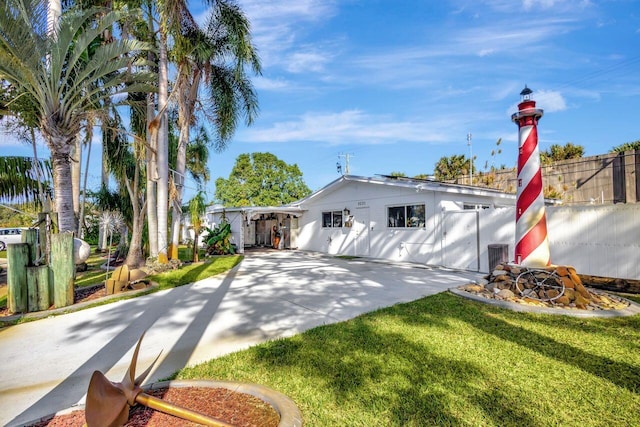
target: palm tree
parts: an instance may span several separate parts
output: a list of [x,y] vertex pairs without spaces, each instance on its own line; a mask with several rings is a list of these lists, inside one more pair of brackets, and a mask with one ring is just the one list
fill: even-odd
[[146,208],[146,202],[142,181],[144,168],[142,164],[144,147],[144,136],[140,129],[140,115],[138,111],[132,111],[131,117],[133,130],[137,132],[132,144],[128,142],[126,133],[119,116],[113,117],[108,127],[110,135],[105,139],[110,144],[106,147],[108,168],[113,173],[120,188],[120,194],[127,194],[129,203],[123,203],[125,196],[119,198],[122,206],[118,209],[124,212],[127,224],[131,231],[131,237],[125,262],[128,266],[136,268],[144,264],[145,259],[142,248],[142,241]]
[[193,253],[192,260],[194,262],[199,262],[199,246],[198,244],[199,236],[202,226],[202,217],[206,211],[206,203],[203,192],[198,192],[189,202],[188,207],[189,209],[190,221],[194,231]]
[[[128,10],[106,12],[98,8],[83,10],[73,9],[61,15],[57,33],[47,35],[47,4],[38,0],[5,0],[0,7],[0,79],[7,85],[17,88],[17,93],[30,100],[35,108],[41,132],[51,153],[53,169],[55,201],[60,231],[74,231],[75,223],[72,192],[70,154],[75,140],[88,116],[103,109],[101,101],[121,93],[151,90],[152,76],[148,73],[131,71],[146,63],[134,59],[137,54],[151,49],[148,44],[132,39],[121,39],[102,46],[96,43],[104,30],[133,12]],[[16,114],[11,100],[2,114]]]
[[[255,74],[260,74],[261,70],[260,62],[255,49],[251,42],[249,21],[238,6],[234,2],[227,0],[217,0],[212,2],[212,6],[203,32],[195,25],[185,28],[181,35],[177,37],[173,56],[179,70],[176,83],[178,110],[178,122],[180,129],[176,162],[176,180],[183,180],[186,170],[186,155],[190,137],[190,128],[196,123],[196,106],[200,104],[207,105],[202,111],[207,119],[215,125],[216,136],[215,149],[219,151],[224,149],[235,132],[239,116],[244,115],[247,126],[251,124],[257,113],[257,97],[245,69],[249,66]],[[172,247],[177,248],[179,240],[180,217],[183,182],[176,182],[176,194],[173,206]],[[203,82],[207,82],[206,93],[202,101],[200,89]]]
[[460,176],[468,173],[469,169],[469,159],[464,155],[453,155],[449,156],[444,156],[439,159],[435,166],[434,173],[436,180],[442,181],[447,180],[453,180]]

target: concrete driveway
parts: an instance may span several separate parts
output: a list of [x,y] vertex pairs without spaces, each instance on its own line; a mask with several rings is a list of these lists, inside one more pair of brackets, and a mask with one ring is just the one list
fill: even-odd
[[296,251],[250,252],[239,266],[227,273],[192,284],[142,297],[10,327],[0,332],[0,425],[19,425],[83,401],[91,374],[98,369],[113,381],[120,381],[125,373],[138,338],[146,330],[137,370],[141,373],[162,350],[162,354],[147,383],[166,377],[179,369],[271,339],[293,335],[319,325],[334,323],[383,307],[437,293],[478,278],[480,274],[358,259],[346,260],[315,253]]

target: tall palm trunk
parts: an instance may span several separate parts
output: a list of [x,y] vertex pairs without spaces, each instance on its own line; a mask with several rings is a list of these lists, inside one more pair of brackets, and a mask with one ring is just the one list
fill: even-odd
[[85,220],[84,222],[84,211],[86,199],[87,189],[87,185],[89,168],[91,151],[91,138],[89,138],[89,142],[87,148],[87,152],[84,177],[82,187],[82,197],[80,201],[80,208],[78,218],[78,224],[77,235],[80,239],[84,239]]
[[167,105],[168,103],[168,66],[167,43],[166,35],[161,31],[159,51],[159,71],[158,75],[159,81],[158,99],[160,119],[157,135],[157,168],[158,172],[157,191],[158,256],[159,263],[168,263],[168,258],[167,254],[168,246],[168,233],[169,171]]
[[[157,210],[157,197],[156,178],[157,172],[156,159],[157,147],[155,138],[152,137],[152,132],[148,131],[147,134],[146,165],[146,184],[147,204],[146,208],[147,212],[148,222],[149,256],[155,259],[158,255],[158,233]],[[154,95],[150,92],[147,96],[147,123],[151,123],[155,114],[155,110]]]
[[172,247],[177,248],[179,242],[182,211],[184,180],[186,169],[186,157],[187,145],[189,144],[190,130],[195,102],[197,98],[201,74],[199,70],[195,70],[193,76],[189,77],[186,71],[187,67],[181,68],[184,72],[183,76],[178,76],[179,81],[176,87],[178,101],[178,122],[180,129],[177,151],[176,164],[176,170],[174,182],[176,182],[176,192],[172,215]]
[[125,184],[132,204],[132,228],[131,239],[129,243],[129,248],[125,263],[130,267],[139,267],[144,265],[144,259],[142,247],[142,239],[146,209],[145,202],[141,202],[141,197],[139,185],[139,180],[140,172],[138,164],[136,162],[133,184],[129,180],[125,180]]
[[[101,179],[101,183],[104,188],[108,188],[109,182],[109,172],[107,155],[107,145],[103,138],[102,151],[102,158]],[[106,251],[108,243],[108,228],[101,220],[99,227],[99,239],[98,246],[101,251]],[[107,123],[103,121],[102,126],[102,134],[105,135]]]
[[[73,194],[72,187],[67,183],[71,182],[71,168],[70,155],[68,150],[73,144],[72,138],[66,141],[57,140],[51,141],[51,145],[55,145],[57,147],[61,147],[57,150],[51,150],[55,198],[55,208],[58,215],[58,227],[60,232],[75,231],[75,219],[73,207]],[[52,140],[57,138],[51,137]]]
[[174,176],[175,191],[174,198],[172,205],[171,228],[171,249],[170,253],[172,257],[177,256],[177,249],[179,244],[181,220],[182,220],[182,198],[186,168],[186,143],[182,143],[182,128],[181,130],[177,150],[176,168]]
[[77,222],[75,230],[78,229],[80,209],[80,198],[81,176],[82,146],[80,135],[76,135],[70,158],[71,162],[71,181],[73,193],[73,206],[74,214]]

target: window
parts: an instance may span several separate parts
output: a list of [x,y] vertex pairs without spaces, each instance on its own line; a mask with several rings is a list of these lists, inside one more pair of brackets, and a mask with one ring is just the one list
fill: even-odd
[[425,227],[425,205],[409,205],[406,207],[407,211],[407,227]]
[[322,212],[322,227],[325,228],[333,227],[335,228],[339,228],[343,226],[343,216],[342,211],[333,211],[329,212]]
[[424,228],[426,223],[425,220],[425,213],[426,209],[424,204],[415,204],[417,205],[393,206],[388,208],[388,227],[393,228]]
[[405,227],[405,207],[404,206],[400,207],[388,207],[388,227]]

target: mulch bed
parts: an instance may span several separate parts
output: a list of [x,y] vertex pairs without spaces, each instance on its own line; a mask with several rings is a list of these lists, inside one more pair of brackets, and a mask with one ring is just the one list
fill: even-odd
[[[232,425],[239,427],[277,427],[281,418],[273,407],[256,397],[248,394],[236,392],[223,388],[191,387],[184,388],[162,388],[150,391],[149,394],[167,401],[218,419]],[[129,422],[124,426],[133,427],[145,426],[152,427],[173,427],[196,426],[197,424],[138,405],[130,410]],[[29,427],[69,427],[82,426],[85,422],[84,411],[78,410],[68,414],[56,416],[50,419],[34,424]]]
[[[97,299],[106,296],[106,290],[104,285],[98,285],[94,286],[90,286],[79,288],[74,289],[74,303],[76,304]],[[0,317],[7,316],[11,314],[5,306],[4,308],[0,308]]]

